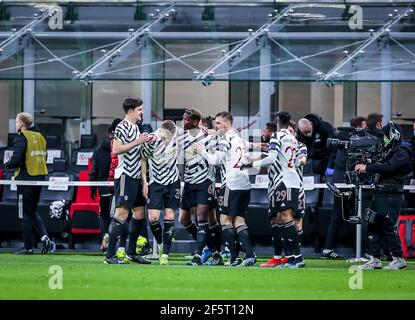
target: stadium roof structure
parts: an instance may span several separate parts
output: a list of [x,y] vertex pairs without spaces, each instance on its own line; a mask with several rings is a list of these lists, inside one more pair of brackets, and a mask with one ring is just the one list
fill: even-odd
[[0,3],[0,79],[48,79],[81,81],[87,84],[99,80],[196,80],[207,86],[214,81],[252,80],[257,81],[321,81],[331,85],[337,82],[358,81],[415,81],[415,14],[410,2],[406,1],[317,1],[184,1],[180,2],[132,1],[4,1]]

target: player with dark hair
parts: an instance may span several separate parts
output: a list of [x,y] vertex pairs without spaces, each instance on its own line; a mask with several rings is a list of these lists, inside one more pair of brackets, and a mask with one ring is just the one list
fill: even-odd
[[262,138],[263,141],[261,142],[268,143],[270,142],[270,139],[273,133],[277,131],[277,124],[274,122],[267,122],[265,127],[263,131]]
[[[115,202],[115,214],[110,224],[109,231],[109,244],[104,263],[109,264],[125,264],[126,261],[147,264],[151,262],[136,254],[136,242],[139,235],[144,234],[147,227],[144,209],[146,201],[142,193],[141,170],[141,150],[142,144],[148,141],[149,137],[147,133],[140,134],[137,122],[142,118],[143,106],[143,100],[132,97],[127,97],[123,103],[123,109],[125,113],[125,117],[123,121],[119,123],[115,129],[113,147],[113,153],[118,155],[118,165],[115,171],[114,180]],[[132,218],[129,225],[129,241],[125,260],[121,260],[116,257],[115,252],[117,242],[122,233],[128,217],[129,210],[132,210]]]
[[[178,138],[178,145],[180,150],[183,154],[184,170],[184,180],[185,184],[183,189],[179,220],[197,242],[195,253],[189,265],[202,265],[201,256],[204,247],[208,244],[214,243],[208,241],[209,233],[209,220],[208,222],[209,213],[214,201],[214,190],[213,186],[214,178],[214,174],[213,167],[200,155],[191,147],[193,143],[198,142],[208,151],[211,143],[212,137],[208,132],[200,128],[200,124],[202,117],[200,111],[194,108],[190,108],[185,110],[183,117],[183,131]],[[221,264],[222,257],[220,255],[217,248],[212,248],[214,253],[213,258],[216,264]],[[196,214],[198,223],[197,227],[193,222],[191,216],[191,210],[196,206]]]
[[[258,168],[262,166],[268,166],[269,176],[269,212],[271,219],[273,239],[281,238],[282,242],[282,247],[274,247],[274,259],[282,259],[282,250],[283,248],[288,261],[280,265],[284,267],[296,268],[300,268],[305,266],[300,250],[299,236],[296,229],[294,221],[294,213],[298,208],[298,202],[301,183],[300,178],[295,167],[298,146],[298,142],[291,134],[288,129],[290,123],[291,117],[289,113],[285,111],[278,112],[277,121],[278,132],[274,133],[270,141],[269,153],[267,157],[253,162],[253,167]],[[275,241],[274,246],[279,244]]]

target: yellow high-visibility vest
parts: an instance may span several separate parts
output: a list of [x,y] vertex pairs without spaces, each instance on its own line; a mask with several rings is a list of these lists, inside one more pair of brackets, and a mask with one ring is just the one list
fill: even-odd
[[[28,174],[31,176],[47,175],[48,173],[46,162],[47,153],[46,140],[43,135],[38,132],[27,130],[21,130],[20,134],[22,134],[26,137],[27,143],[26,153],[25,158],[25,162]],[[19,167],[15,172],[15,176],[19,176],[20,168]]]

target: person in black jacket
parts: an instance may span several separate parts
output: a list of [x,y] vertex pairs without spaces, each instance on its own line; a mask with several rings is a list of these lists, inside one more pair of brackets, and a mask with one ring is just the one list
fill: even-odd
[[[13,156],[5,165],[7,169],[15,169],[15,180],[32,181],[43,181],[48,173],[46,162],[46,140],[37,127],[33,126],[33,117],[28,113],[23,112],[18,114],[16,118],[16,129],[18,133],[14,141],[13,150]],[[49,252],[52,243],[48,235],[43,222],[36,210],[38,205],[42,186],[29,186],[17,185],[18,201],[18,206],[19,218],[21,225],[24,243],[24,247],[17,253],[24,254],[33,254],[33,249],[34,227],[40,235],[43,245],[41,253],[45,253]]]
[[365,264],[358,267],[362,269],[381,269],[382,265],[380,260],[382,244],[391,252],[393,259],[384,269],[400,270],[406,267],[406,263],[402,256],[402,249],[400,239],[397,233],[396,226],[403,200],[403,188],[404,180],[412,171],[412,151],[410,146],[402,143],[402,137],[403,135],[401,127],[391,121],[383,129],[386,155],[381,163],[366,164],[357,164],[354,169],[358,174],[367,172],[376,174],[375,183],[375,191],[373,191],[373,197],[367,212],[367,220],[369,223],[368,231],[370,236],[369,249],[371,259]]
[[[326,239],[321,258],[332,259],[342,258],[335,250],[335,243],[337,232],[344,221],[342,217],[342,200],[338,197],[334,197],[334,206],[329,225]],[[351,136],[355,131],[357,129],[366,129],[366,118],[362,117],[357,117],[350,120],[351,127],[338,127],[338,132],[337,139],[344,141],[349,141]],[[346,162],[345,155],[345,150],[339,149],[336,151],[335,168],[333,178],[333,183],[345,183]],[[354,210],[353,197],[350,197],[351,201],[344,201],[343,205],[343,209],[346,213]]]
[[[119,119],[115,119],[109,128],[108,127],[107,137],[94,151],[92,158],[92,168],[89,174],[89,181],[108,181],[111,161],[111,142],[114,136],[115,127],[123,120]],[[110,222],[110,216],[111,202],[114,192],[113,187],[99,186],[101,187],[92,186],[90,187],[91,195],[91,199],[96,199],[97,188],[100,196],[100,216],[101,242],[101,250],[106,252],[106,242],[105,235],[108,234],[108,230]]]
[[298,140],[306,145],[309,153],[309,157],[312,161],[313,173],[318,174],[322,179],[326,176],[332,176],[334,172],[335,157],[336,153],[330,151],[327,147],[327,138],[336,138],[336,130],[331,124],[323,120],[320,116],[313,114],[309,114],[298,121]]

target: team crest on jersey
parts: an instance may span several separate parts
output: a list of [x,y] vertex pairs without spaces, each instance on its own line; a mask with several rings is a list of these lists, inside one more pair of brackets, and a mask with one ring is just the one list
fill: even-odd
[[176,150],[176,148],[167,148],[165,151],[165,153],[166,155],[171,156],[175,154]]

